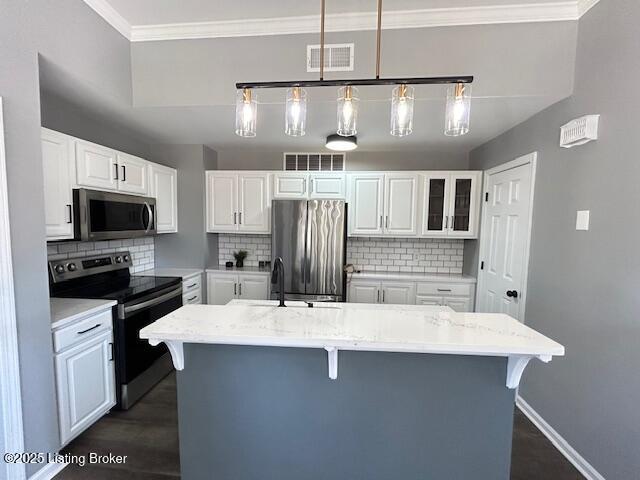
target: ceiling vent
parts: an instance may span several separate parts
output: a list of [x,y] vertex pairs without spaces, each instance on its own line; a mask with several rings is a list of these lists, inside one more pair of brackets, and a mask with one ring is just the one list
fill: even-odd
[[284,153],[284,162],[283,166],[285,171],[345,171],[345,154],[307,153]]
[[[342,44],[325,44],[324,72],[339,71],[354,71],[354,43],[344,43]],[[307,45],[307,72],[320,72],[320,45]]]
[[598,136],[598,127],[600,115],[588,115],[574,120],[561,127],[561,131],[560,146],[566,148],[570,148],[588,143],[593,140],[597,140]]

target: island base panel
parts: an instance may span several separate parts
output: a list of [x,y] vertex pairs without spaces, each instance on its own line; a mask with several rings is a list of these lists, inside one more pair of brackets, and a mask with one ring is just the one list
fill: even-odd
[[187,344],[185,348],[185,369],[178,373],[178,399],[182,480],[323,480],[328,479],[397,480],[509,480],[514,402],[514,391],[505,387],[506,358],[496,357],[340,351],[340,374],[336,380],[328,379],[326,350],[316,349]]

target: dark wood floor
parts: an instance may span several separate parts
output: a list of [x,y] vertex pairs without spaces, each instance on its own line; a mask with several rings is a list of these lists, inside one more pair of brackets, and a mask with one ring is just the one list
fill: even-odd
[[[69,465],[53,480],[175,480],[180,478],[175,377],[172,373],[131,409],[125,412],[113,412],[102,419],[71,443],[63,452],[84,456],[89,453],[127,455],[125,465],[105,465],[97,467]],[[515,409],[511,480],[585,480],[580,474],[520,411]]]

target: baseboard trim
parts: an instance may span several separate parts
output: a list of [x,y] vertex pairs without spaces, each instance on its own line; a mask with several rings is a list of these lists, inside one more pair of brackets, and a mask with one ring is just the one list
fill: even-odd
[[69,463],[49,463],[46,465],[29,478],[29,480],[51,480],[66,467]]
[[583,457],[554,429],[520,396],[518,395],[516,399],[516,405],[522,412],[551,442],[574,466],[587,480],[607,480]]

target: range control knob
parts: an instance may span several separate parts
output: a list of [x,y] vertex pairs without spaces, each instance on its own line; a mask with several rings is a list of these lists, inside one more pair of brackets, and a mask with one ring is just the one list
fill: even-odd
[[123,259],[124,259],[125,262],[129,262],[130,260],[130,256],[128,255],[124,255]]
[[60,264],[59,264],[54,267],[56,273],[61,274],[65,272],[65,268],[64,265]]
[[67,269],[71,272],[73,272],[77,270],[77,267],[75,263],[70,263],[67,265]]
[[121,256],[116,256],[115,258],[115,262],[118,263],[122,263],[123,260]]

